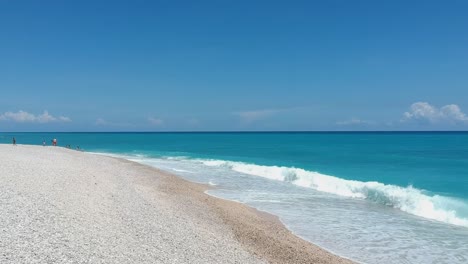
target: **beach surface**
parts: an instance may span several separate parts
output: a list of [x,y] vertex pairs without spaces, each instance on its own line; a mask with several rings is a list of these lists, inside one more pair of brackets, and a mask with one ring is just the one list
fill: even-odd
[[0,145],[0,263],[351,263],[295,236],[283,226],[277,218],[238,203],[215,198],[204,193],[208,186],[189,182],[176,176],[153,168],[129,161],[56,147]]

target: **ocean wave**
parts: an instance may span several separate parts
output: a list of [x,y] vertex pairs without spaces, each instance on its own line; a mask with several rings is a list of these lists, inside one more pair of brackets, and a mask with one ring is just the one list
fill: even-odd
[[185,170],[183,169],[171,168],[173,171],[178,172],[193,173],[195,173],[193,171]]
[[[185,162],[184,161],[198,162],[210,167],[223,167],[241,173],[289,183],[299,186],[313,189],[319,191],[340,196],[367,200],[381,204],[421,217],[460,226],[468,227],[468,202],[451,197],[439,195],[431,195],[423,191],[412,186],[403,187],[394,185],[386,184],[375,181],[364,182],[353,180],[348,180],[337,177],[299,168],[279,166],[268,166],[232,161],[209,159],[194,159],[183,156],[171,157],[167,156],[162,159]],[[93,152],[94,154],[118,157],[144,163],[140,156],[116,154],[97,152]],[[173,171],[177,171],[182,169],[173,169]]]
[[421,190],[411,186],[403,187],[375,182],[377,181],[365,182],[344,179],[298,168],[275,166],[265,166],[240,162],[217,160],[196,160],[207,166],[216,167],[225,167],[234,171],[242,173],[290,183],[319,191],[346,197],[369,200],[381,204],[395,208],[414,215],[426,218],[455,225],[468,227],[468,219],[461,217],[459,212],[468,212],[468,205],[463,201],[450,197],[435,195],[430,195]]

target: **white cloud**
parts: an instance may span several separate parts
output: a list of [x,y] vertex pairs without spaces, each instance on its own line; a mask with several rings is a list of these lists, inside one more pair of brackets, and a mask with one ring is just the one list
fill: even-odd
[[71,119],[68,117],[63,116],[59,116],[59,118],[58,119],[63,122],[71,122]]
[[367,125],[374,124],[374,122],[363,120],[356,118],[352,118],[348,120],[340,121],[336,122],[337,125],[345,126],[352,125]]
[[455,104],[446,105],[440,108],[433,106],[426,102],[417,102],[412,104],[409,111],[403,114],[402,122],[417,121],[422,121],[429,122],[434,124],[439,123],[468,123],[468,116],[462,112],[459,106]]
[[336,125],[345,126],[362,125],[373,125],[377,124],[373,121],[364,120],[357,118],[352,118],[350,119],[336,122]]
[[468,118],[465,113],[463,113],[458,105],[452,104],[451,105],[447,105],[442,107],[441,110],[442,115],[446,118],[452,120],[460,121],[464,122],[468,122]]
[[40,123],[61,122],[71,122],[71,119],[68,117],[61,116],[57,118],[45,111],[41,114],[37,115],[32,114],[22,110],[21,110],[17,112],[6,112],[0,115],[0,120],[7,121],[7,120],[22,123]]
[[150,117],[149,116],[148,121],[151,125],[157,126],[160,126],[164,124],[164,120],[159,118]]
[[21,110],[15,113],[13,112],[5,112],[4,114],[0,115],[0,119],[3,120],[10,120],[18,122],[34,122],[36,118],[34,115]]
[[37,121],[40,123],[46,123],[50,122],[57,121],[57,118],[56,118],[51,115],[46,111],[43,112],[43,113],[37,116]]

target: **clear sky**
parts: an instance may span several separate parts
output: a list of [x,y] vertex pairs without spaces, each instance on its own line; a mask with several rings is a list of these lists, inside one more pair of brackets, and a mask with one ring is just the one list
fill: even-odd
[[94,131],[293,130],[468,130],[468,74],[468,1],[344,1],[256,1],[228,0],[206,1],[40,1],[0,0],[0,131]]

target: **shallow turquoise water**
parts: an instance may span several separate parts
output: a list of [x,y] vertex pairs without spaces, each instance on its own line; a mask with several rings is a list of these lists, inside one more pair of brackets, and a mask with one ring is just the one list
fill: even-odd
[[[337,253],[364,262],[375,263],[383,261],[387,263],[468,263],[468,132],[348,133],[324,133],[4,133],[0,134],[0,143],[9,143],[14,135],[19,144],[41,144],[44,139],[49,145],[52,138],[57,138],[60,146],[70,145],[74,148],[78,145],[87,152],[110,153],[173,172],[194,181],[208,183],[219,186],[209,194],[246,203],[257,208],[277,214],[290,229],[297,234]],[[392,257],[396,250],[402,256],[395,261]]]
[[468,199],[468,133],[426,133],[411,133],[17,133],[1,134],[1,143],[10,143],[12,136],[16,136],[18,143],[41,145],[43,138],[49,145],[52,138],[57,137],[61,146],[71,144],[74,148],[78,145],[88,151],[107,151],[115,153],[137,153],[158,156],[185,156],[193,158],[205,158],[248,162],[261,165],[271,165],[301,168],[343,178],[364,181],[377,181],[405,187],[409,185],[432,192]]

